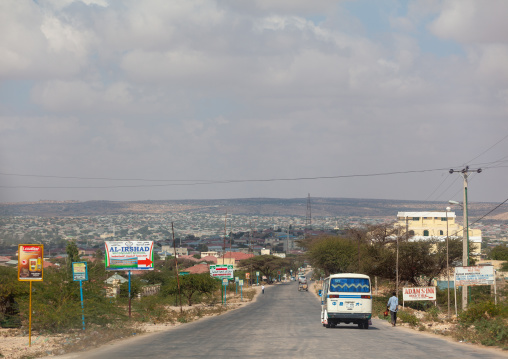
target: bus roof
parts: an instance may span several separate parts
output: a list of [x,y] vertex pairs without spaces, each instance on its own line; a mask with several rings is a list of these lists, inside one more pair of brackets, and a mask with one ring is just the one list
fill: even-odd
[[328,275],[330,276],[324,279],[333,278],[362,278],[369,279],[370,281],[370,277],[366,275],[362,274],[354,273],[337,273],[339,274],[334,274]]

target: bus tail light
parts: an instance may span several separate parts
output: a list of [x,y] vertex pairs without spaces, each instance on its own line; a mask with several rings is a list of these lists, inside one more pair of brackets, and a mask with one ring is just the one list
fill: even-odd
[[362,295],[361,298],[364,299],[371,299],[371,295]]
[[329,298],[339,298],[339,295],[329,295]]

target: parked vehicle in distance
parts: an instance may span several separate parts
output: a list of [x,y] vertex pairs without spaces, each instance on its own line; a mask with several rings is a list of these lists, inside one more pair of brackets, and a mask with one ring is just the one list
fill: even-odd
[[370,277],[362,274],[348,273],[343,273],[339,274],[333,274],[323,280],[323,288],[320,292],[321,298],[321,322],[326,328],[334,327],[340,323],[350,324],[351,323],[357,324],[360,329],[368,329],[372,313],[372,298]]

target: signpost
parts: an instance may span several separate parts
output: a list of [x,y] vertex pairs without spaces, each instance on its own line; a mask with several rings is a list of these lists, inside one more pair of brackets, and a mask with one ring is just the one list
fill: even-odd
[[233,266],[232,264],[229,264],[225,265],[210,265],[210,276],[213,278],[222,279],[226,278],[227,279],[233,279],[234,277],[234,271]]
[[[463,286],[465,289],[468,286],[493,285],[494,291],[495,304],[497,304],[497,291],[495,277],[494,266],[464,266],[462,267],[455,267],[454,280],[455,286]],[[463,289],[463,296],[465,292]]]
[[237,294],[238,290],[239,277],[235,277],[235,295]]
[[239,280],[239,284],[241,291],[241,301],[243,301],[243,280]]
[[494,280],[494,271],[493,266],[466,266],[464,267],[455,267],[455,285],[460,286],[468,286],[489,285],[493,285],[495,281]]
[[18,247],[18,281],[30,281],[29,296],[29,346],[31,346],[31,337],[32,297],[32,281],[43,281],[43,244],[20,244]]
[[436,287],[403,287],[403,308],[405,301],[426,301],[424,300],[432,301],[436,302]]
[[131,270],[153,270],[154,253],[153,252],[153,241],[105,241],[105,262],[106,270],[115,271],[123,270],[128,271],[129,285],[129,317],[131,317]]
[[223,277],[222,282],[224,289],[224,304],[227,305],[227,301],[226,288],[228,284],[228,279]]
[[256,284],[259,285],[259,271],[256,271]]
[[72,262],[72,266],[73,278],[74,281],[79,281],[80,285],[80,292],[82,312],[82,318],[83,330],[85,330],[84,306],[83,291],[82,286],[82,282],[88,280],[87,266],[87,262]]

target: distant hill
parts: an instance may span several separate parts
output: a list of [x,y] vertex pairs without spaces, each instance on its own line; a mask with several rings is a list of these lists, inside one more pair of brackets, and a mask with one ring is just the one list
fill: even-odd
[[[87,201],[83,202],[73,201],[47,201],[24,203],[6,203],[0,204],[0,216],[38,216],[47,217],[70,216],[91,216],[129,214],[157,214],[181,212],[195,212],[217,214],[225,213],[247,215],[299,216],[306,217],[307,198],[288,199],[270,198],[247,198],[245,199],[185,200],[129,201]],[[346,216],[361,217],[383,217],[395,219],[397,212],[402,211],[444,211],[448,203],[393,200],[365,199],[339,198],[311,198],[311,211],[313,217],[342,217]],[[489,203],[469,203],[469,212],[471,217],[480,216],[492,209],[497,204]],[[508,206],[503,206],[491,215],[505,218]],[[459,208],[453,208],[459,217],[463,211]]]

